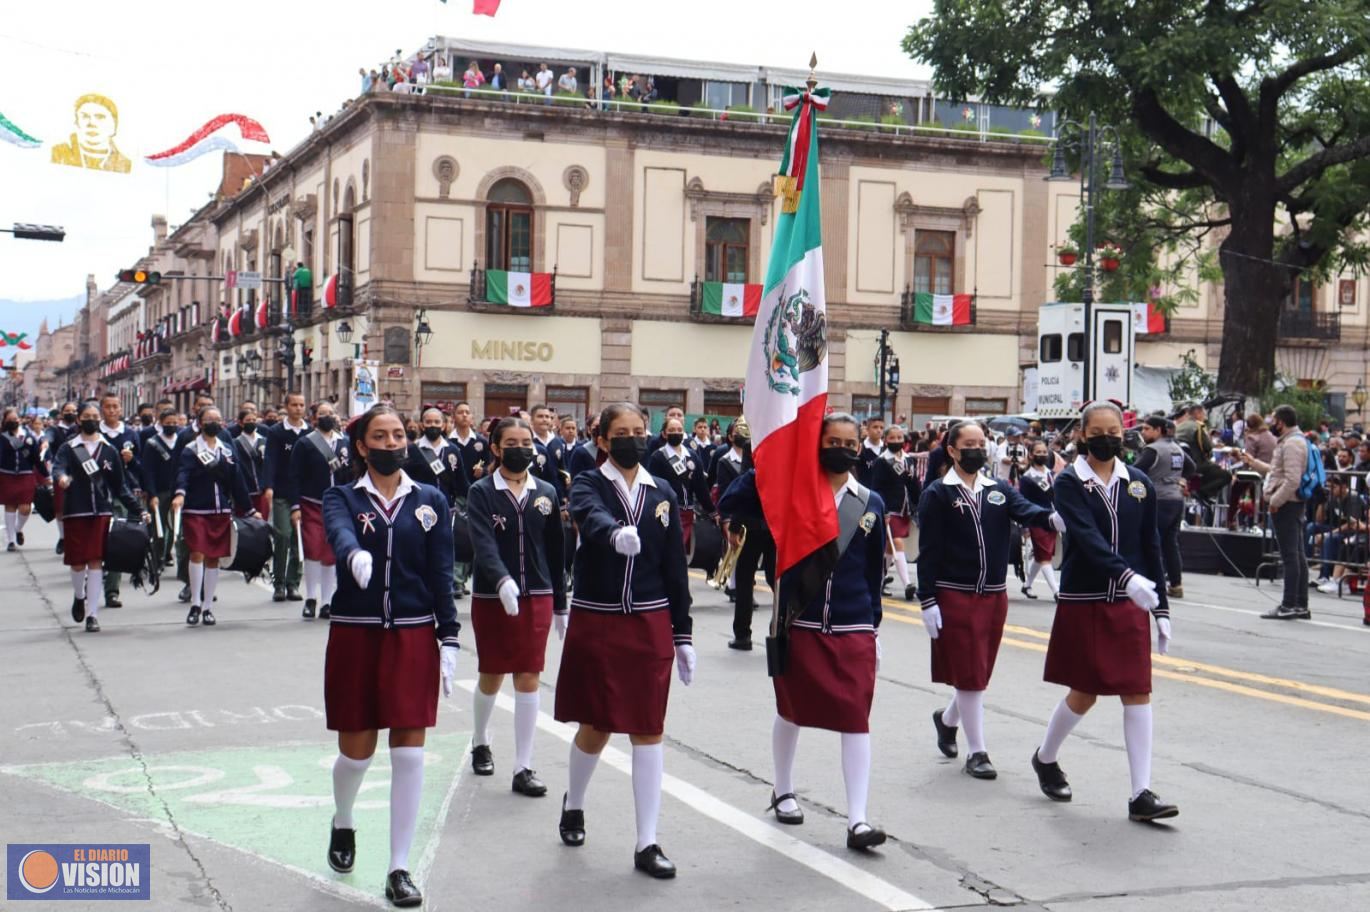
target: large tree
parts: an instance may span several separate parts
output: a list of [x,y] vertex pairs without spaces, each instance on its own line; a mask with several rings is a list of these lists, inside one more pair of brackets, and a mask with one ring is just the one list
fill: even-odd
[[1364,241],[1370,200],[1370,0],[935,0],[934,14],[911,27],[903,42],[906,52],[934,68],[936,86],[943,95],[1009,104],[1042,104],[1078,121],[1092,111],[1123,128],[1131,178],[1141,181],[1149,230],[1174,233],[1224,231],[1217,255],[1226,294],[1218,384],[1225,390],[1256,394],[1273,379],[1280,310],[1299,275],[1313,281],[1346,269],[1361,273],[1370,261]]

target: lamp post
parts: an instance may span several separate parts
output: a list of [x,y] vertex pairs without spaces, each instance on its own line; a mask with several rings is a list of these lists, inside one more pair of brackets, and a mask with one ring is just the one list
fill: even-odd
[[1352,399],[1356,405],[1356,410],[1357,414],[1362,414],[1367,401],[1370,401],[1370,392],[1365,385],[1364,378],[1359,378],[1351,396]]
[[426,308],[419,308],[415,314],[415,331],[414,335],[415,347],[415,367],[421,367],[421,349],[432,341],[433,331],[428,321]]
[[[1085,124],[1070,120],[1061,121],[1057,128],[1050,174],[1045,179],[1052,182],[1065,182],[1073,179],[1066,165],[1064,151],[1067,146],[1080,154],[1079,178],[1081,197],[1085,206],[1085,240],[1083,254],[1083,279],[1081,297],[1084,309],[1084,327],[1087,340],[1092,334],[1092,306],[1094,302],[1094,223],[1096,194],[1099,189],[1114,191],[1126,190],[1130,186],[1123,169],[1121,136],[1115,126],[1098,124],[1095,113],[1091,112]],[[1084,346],[1082,395],[1085,402],[1091,399],[1090,368],[1091,343]],[[1109,177],[1100,188],[1098,183],[1101,161],[1111,135],[1112,155]]]

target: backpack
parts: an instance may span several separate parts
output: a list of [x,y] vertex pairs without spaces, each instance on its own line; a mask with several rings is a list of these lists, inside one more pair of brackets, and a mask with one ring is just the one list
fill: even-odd
[[1306,466],[1301,478],[1297,494],[1298,499],[1302,501],[1309,501],[1324,488],[1326,480],[1325,469],[1321,453],[1310,439],[1304,437],[1307,449]]

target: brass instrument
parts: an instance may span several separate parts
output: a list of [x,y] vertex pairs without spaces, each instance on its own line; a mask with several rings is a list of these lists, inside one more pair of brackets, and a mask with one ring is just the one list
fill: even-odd
[[736,544],[730,544],[720,561],[719,566],[712,579],[708,580],[707,584],[712,588],[719,590],[725,589],[729,578],[734,571],[741,551],[746,542],[747,532],[746,527],[742,525]]

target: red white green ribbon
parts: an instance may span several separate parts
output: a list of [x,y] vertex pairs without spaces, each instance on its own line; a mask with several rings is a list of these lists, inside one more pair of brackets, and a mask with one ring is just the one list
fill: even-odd
[[22,148],[37,148],[42,145],[41,141],[25,132],[2,114],[0,114],[0,140]]
[[816,112],[827,109],[830,98],[830,90],[826,88],[809,89],[787,88],[781,100],[785,110],[795,110],[787,138],[779,174],[794,179],[796,191],[802,191],[807,167],[807,161],[813,133],[816,128]]

